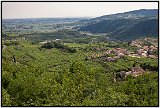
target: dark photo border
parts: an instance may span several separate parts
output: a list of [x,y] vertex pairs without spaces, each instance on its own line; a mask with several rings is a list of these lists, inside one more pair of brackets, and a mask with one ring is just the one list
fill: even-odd
[[[153,2],[157,3],[158,7],[158,35],[159,33],[159,11],[160,13],[159,8],[159,1],[144,1],[140,0],[142,1],[136,1],[132,0],[130,1],[1,1],[1,47],[2,45],[2,21],[3,23],[2,17],[3,11],[2,4],[8,2]],[[2,46],[1,48],[1,107],[30,107],[28,106],[2,106]],[[127,107],[125,106],[88,106],[90,107]],[[73,107],[71,106],[42,106],[45,107]],[[158,101],[159,101],[159,80],[158,83],[158,95],[157,93],[158,97]],[[159,107],[159,103],[158,104],[158,106],[142,106],[145,107]],[[158,36],[158,50],[159,50],[159,34]],[[139,106],[126,106],[129,107],[141,107]],[[158,67],[159,65],[159,57],[158,58]],[[82,107],[80,106],[72,106],[75,107]],[[43,107],[41,106],[34,106],[37,107]],[[159,55],[159,51],[158,51],[158,55]],[[158,75],[159,77],[159,73],[158,71]],[[87,106],[83,106],[86,107],[87,107]]]

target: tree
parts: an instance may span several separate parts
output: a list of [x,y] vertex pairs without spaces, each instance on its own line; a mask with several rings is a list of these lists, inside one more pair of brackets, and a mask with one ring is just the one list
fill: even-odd
[[49,49],[50,49],[54,47],[54,44],[50,42],[48,42],[46,43],[40,47],[44,48]]
[[7,90],[2,87],[2,106],[11,106],[11,101],[10,96],[7,92]]

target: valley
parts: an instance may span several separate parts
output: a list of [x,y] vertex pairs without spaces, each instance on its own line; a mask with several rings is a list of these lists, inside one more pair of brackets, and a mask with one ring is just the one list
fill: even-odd
[[48,18],[14,19],[4,19],[2,22],[2,40],[1,44],[2,58],[1,56],[2,64],[2,106],[50,106],[124,106],[158,106],[159,104],[158,94],[159,68],[159,48],[158,43],[159,39],[158,34],[158,10],[147,10],[143,9],[134,11],[110,15],[94,18]]

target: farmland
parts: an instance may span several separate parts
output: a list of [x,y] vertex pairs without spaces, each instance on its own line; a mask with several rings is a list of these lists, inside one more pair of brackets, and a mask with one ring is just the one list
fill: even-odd
[[158,73],[159,69],[158,58],[159,54],[158,47],[158,38],[150,36],[142,37],[134,39],[121,41],[108,35],[108,33],[93,33],[86,31],[79,31],[79,28],[86,24],[85,20],[89,20],[88,18],[54,19],[43,19],[42,19],[4,20],[2,28],[2,82],[2,106],[158,106]]

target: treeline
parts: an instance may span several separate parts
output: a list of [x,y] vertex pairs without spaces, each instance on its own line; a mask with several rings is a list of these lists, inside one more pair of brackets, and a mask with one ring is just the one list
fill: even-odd
[[19,42],[17,41],[15,41],[11,40],[13,41],[6,41],[1,44],[8,46],[13,45],[19,45]]
[[27,39],[34,41],[52,40],[59,39],[67,39],[80,38],[84,38],[89,37],[89,36],[85,34],[81,34],[79,31],[73,30],[59,30],[54,32],[50,32],[36,33],[37,32],[33,33],[20,35],[19,37],[25,37]]
[[61,50],[64,51],[71,53],[75,53],[77,50],[73,48],[67,46],[61,43],[57,42],[48,42],[44,44],[40,47],[42,48],[51,49],[52,48],[56,48]]

